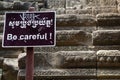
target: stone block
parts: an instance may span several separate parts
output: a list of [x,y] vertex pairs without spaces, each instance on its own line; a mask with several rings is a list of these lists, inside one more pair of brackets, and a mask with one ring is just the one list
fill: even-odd
[[120,14],[116,13],[105,13],[107,14],[102,13],[104,14],[99,14],[96,16],[97,20],[97,25],[103,27],[107,27],[105,26],[111,27],[112,25],[112,27],[116,26],[120,26]]
[[[19,1],[26,2],[24,1],[29,2],[34,2],[34,0],[21,0]],[[36,0],[36,2],[42,2],[46,0],[44,0]],[[17,1],[18,0],[16,0],[16,1]]]
[[76,5],[80,5],[81,7],[85,5],[85,1],[83,0],[66,0],[66,8],[75,7]]
[[120,46],[118,45],[111,45],[113,46],[109,45],[101,45],[103,46],[99,45],[101,46],[98,45],[97,46],[93,46],[89,47],[92,48],[90,49],[95,51],[102,50],[120,50]]
[[61,31],[57,31],[57,38],[56,36],[57,41],[57,45],[61,46],[72,45],[83,45],[83,46],[91,44],[92,40],[91,38],[91,34],[89,33],[83,32],[85,31],[77,30],[59,30]]
[[[43,79],[48,80],[54,80],[52,79],[57,80],[96,80],[96,69],[49,69],[45,70],[35,69],[34,72],[34,80],[45,80]],[[21,69],[23,70],[19,70],[18,77],[19,79],[17,80],[25,80],[25,70]]]
[[33,3],[27,2],[18,1],[10,2],[0,1],[0,9],[3,10],[28,10],[28,9],[31,5]]
[[84,9],[90,7],[92,8],[94,6],[99,6],[100,4],[99,0],[76,0],[72,1],[70,0],[66,0],[66,8],[69,8],[77,6],[81,6],[82,7],[78,9]]
[[[52,53],[46,52],[48,53],[44,52],[46,53],[41,52],[37,53],[34,54],[35,59],[34,70],[34,80],[50,79],[64,80],[69,79],[67,80],[72,79],[70,80],[79,79],[96,79],[96,69],[90,66],[94,65],[93,66],[95,65],[93,64],[89,64],[89,62],[87,62],[88,58],[92,60],[91,61],[95,62],[94,61],[95,53],[94,51],[87,52],[83,51],[85,52],[77,51],[79,52],[75,51],[73,52],[67,51],[69,52],[62,52],[61,56],[62,55],[64,58],[67,54],[70,58],[71,57],[74,55],[77,57],[78,54],[78,57],[82,57],[84,64],[84,65],[80,62],[75,62],[77,65],[77,63],[81,63],[81,65],[85,66],[87,63],[89,66],[89,68],[76,68],[76,66],[75,65],[70,67],[68,64],[68,66],[69,68],[65,67],[67,68],[61,68],[61,69],[56,67],[52,64],[54,59],[55,59],[55,54],[58,54],[56,53]],[[25,80],[25,55],[26,57],[25,53],[21,53],[19,56],[19,61],[18,59],[19,67],[18,77],[19,79],[17,80]],[[74,60],[76,60],[76,61],[80,59],[81,58],[78,58]],[[58,53],[60,53],[59,51]],[[72,64],[71,62],[70,64]],[[87,57],[86,56],[87,54]],[[86,58],[83,58],[84,57]],[[59,64],[59,61],[58,62]]]
[[120,30],[96,30],[98,31],[94,31],[92,37],[93,35],[93,45],[102,45],[100,46],[107,45],[120,45]]
[[116,69],[110,68],[112,69],[98,69],[97,72],[97,76],[98,80],[119,80],[120,78],[120,69]]
[[97,68],[113,68],[111,69],[115,68],[119,68],[120,66],[120,51],[118,50],[101,50],[97,51]]
[[32,4],[33,3],[27,2],[15,1],[13,4],[13,10],[28,10],[29,8]]
[[[52,57],[50,52],[45,52],[47,53],[43,52],[35,52],[34,55],[35,60],[34,61],[34,66],[35,68],[44,69],[52,68],[52,65],[50,63]],[[18,57],[18,65],[20,69],[25,69],[26,64],[25,59],[26,61],[26,53],[21,53]]]
[[57,27],[62,26],[66,27],[65,26],[67,27],[68,26],[78,26],[76,27],[85,26],[96,26],[96,21],[94,16],[90,15],[84,15],[70,14],[61,14],[63,15],[58,15],[56,16],[56,20],[57,22],[56,23]]
[[92,49],[87,46],[56,46],[54,47],[35,47],[34,50],[36,52],[54,52],[52,53],[59,51],[85,51],[90,50]]
[[4,19],[4,15],[0,15],[0,21],[3,21]]
[[65,5],[66,1],[67,0],[47,0],[47,4],[48,8],[65,8],[65,7],[66,3]]
[[18,70],[19,69],[18,66],[18,59],[14,58],[15,59],[5,58],[3,64],[3,72],[2,79],[5,80],[17,80],[17,76]]
[[96,61],[97,63],[96,58],[97,60],[96,53],[93,51],[60,51],[53,54],[53,56],[54,56],[51,63],[53,66],[53,67],[58,68],[68,69],[77,68],[96,68],[97,67],[96,63],[97,65]]
[[1,10],[5,10],[8,9],[8,10],[12,8],[13,4],[14,3],[10,2],[0,1],[0,8]]
[[117,6],[117,0],[100,0],[101,7],[102,6]]
[[101,7],[93,7],[92,10],[93,10],[92,13],[94,15],[105,13],[109,13],[107,14],[112,13],[117,13],[118,11],[115,5],[115,7],[113,6],[106,6],[108,7],[104,6],[99,6]]
[[92,14],[92,9],[83,9],[75,10],[77,9],[73,10],[68,10],[70,9],[66,10],[66,14]]
[[[93,51],[60,51],[55,53],[47,52],[35,52],[35,56],[34,54],[35,60],[34,66],[35,68],[44,69],[48,69],[52,68],[55,69],[59,68],[63,69],[72,68],[86,68],[84,67],[89,68],[95,68],[96,66],[96,57],[97,59],[95,52]],[[20,69],[25,69],[25,66],[26,62],[25,64],[26,55],[25,53],[21,53],[18,58],[18,63],[19,63],[18,65]]]
[[56,11],[56,13],[57,15],[66,14],[66,12],[65,8],[61,8],[53,9],[54,8],[51,9],[41,8],[40,11]]

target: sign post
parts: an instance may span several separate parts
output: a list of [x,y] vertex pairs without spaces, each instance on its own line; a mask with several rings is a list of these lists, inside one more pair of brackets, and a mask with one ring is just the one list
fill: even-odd
[[35,8],[31,7],[29,10],[29,12],[9,12],[5,13],[5,17],[4,32],[3,31],[4,37],[2,41],[2,47],[27,47],[26,66],[26,80],[33,80],[34,70],[34,51],[33,47],[51,47],[56,45],[56,25],[55,12],[34,12],[35,10]]
[[[26,75],[25,80],[33,80],[34,79],[33,75],[34,77],[34,48],[32,47],[27,47],[27,50],[26,55],[27,53],[26,58]],[[30,7],[29,10],[30,11],[35,11],[35,8],[34,7]]]

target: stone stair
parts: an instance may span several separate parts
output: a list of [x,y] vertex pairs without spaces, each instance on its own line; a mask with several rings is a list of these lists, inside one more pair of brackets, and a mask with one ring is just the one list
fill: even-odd
[[[85,0],[80,0],[82,1],[76,0],[36,0],[37,4],[36,3],[37,10],[42,10],[47,11],[56,10],[57,15],[56,18],[56,30],[57,28],[56,35],[56,46],[54,47],[36,47],[34,48],[35,56],[34,54],[35,59],[35,63],[34,68],[35,68],[34,75],[34,80],[120,80],[120,22],[120,5],[120,0],[91,0],[93,1]],[[16,80],[17,76],[17,70],[18,72],[18,80],[25,80],[25,68],[26,62],[25,64],[26,53],[21,53],[25,51],[24,50],[20,48],[8,48],[2,49],[4,48],[0,47],[0,55],[3,59],[0,59],[0,63],[3,64],[0,67],[5,75],[2,74],[4,80]],[[33,5],[34,1],[32,0],[25,0],[16,1],[18,0],[13,0],[13,2],[6,2],[7,0],[3,1],[0,1],[0,7],[1,11],[0,12],[0,42],[2,39],[4,13],[7,11],[24,11],[28,10],[29,7]],[[9,75],[10,75],[15,78],[9,78]],[[7,61],[14,62],[8,64]],[[18,64],[17,69],[16,67],[15,69],[17,63]],[[12,64],[15,62],[15,65]],[[18,54],[20,54],[19,56],[18,58]],[[9,72],[9,70],[11,71],[13,72]],[[45,7],[47,8],[42,8]],[[18,63],[17,62],[18,59]]]
[[[115,80],[120,79],[120,43],[119,45],[120,38],[119,23],[120,17],[119,19],[119,14],[111,13],[106,13],[102,14],[99,14],[95,17],[90,18],[85,15],[79,16],[80,15],[67,14],[57,15],[57,19],[56,46],[54,47],[38,47],[34,48],[35,54],[35,63],[34,68],[35,66],[34,76],[34,80],[42,80],[46,79],[51,80],[97,80],[110,80],[114,79]],[[18,74],[19,80],[25,80],[25,53],[20,55],[18,64],[19,62],[19,67],[20,69]]]

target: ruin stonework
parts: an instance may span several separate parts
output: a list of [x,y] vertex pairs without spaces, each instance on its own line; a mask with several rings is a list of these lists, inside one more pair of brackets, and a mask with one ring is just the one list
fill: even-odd
[[[2,35],[4,23],[4,13],[7,11],[11,12],[12,11],[26,11],[28,10],[30,6],[35,6],[36,10],[43,11],[56,11],[56,46],[54,47],[35,47],[34,50],[35,63],[34,66],[34,80],[119,80],[120,78],[120,0],[34,0],[1,0],[0,3],[0,36],[0,40],[2,43]],[[1,80],[25,80],[25,70],[26,62],[25,63],[26,56],[26,52],[25,54],[26,49],[20,48],[5,48],[0,47],[0,63],[1,63],[0,67],[2,70],[2,76]]]

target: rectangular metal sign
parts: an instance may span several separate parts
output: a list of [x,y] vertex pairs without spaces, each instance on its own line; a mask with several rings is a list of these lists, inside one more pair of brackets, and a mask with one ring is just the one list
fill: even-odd
[[46,46],[55,46],[56,40],[56,32],[55,34],[56,29],[56,25],[55,12],[20,12],[14,13],[15,12],[11,13],[5,13],[5,19],[4,30],[3,35],[4,33],[4,38],[2,44],[3,47],[29,47]]

